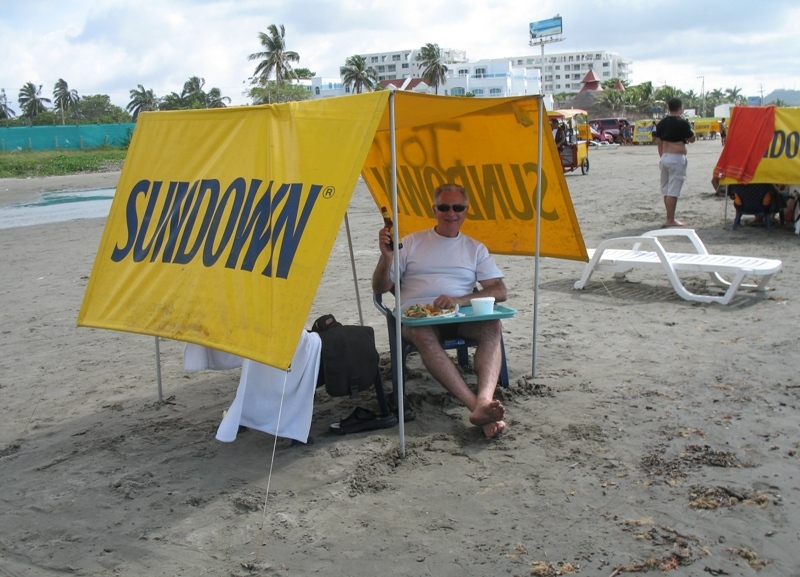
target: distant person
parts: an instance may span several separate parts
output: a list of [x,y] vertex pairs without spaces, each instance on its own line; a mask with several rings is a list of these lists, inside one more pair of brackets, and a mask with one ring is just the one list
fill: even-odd
[[652,122],[650,129],[652,142],[655,143],[656,141],[656,130],[657,126],[655,122]]
[[550,123],[554,139],[559,152],[563,151],[566,143],[566,135],[564,129],[560,126],[556,118],[551,118]]
[[727,128],[724,117],[719,122],[719,128],[721,143],[722,147],[726,146],[725,145],[727,133]]
[[685,226],[683,222],[676,220],[675,215],[677,203],[686,176],[688,163],[686,157],[687,151],[686,144],[695,142],[696,137],[688,121],[682,116],[683,110],[682,101],[678,98],[671,98],[668,102],[669,114],[656,125],[655,135],[660,159],[659,166],[661,172],[660,185],[666,211],[665,227],[676,227]]
[[632,144],[632,128],[630,124],[626,122],[623,126],[621,130],[622,130],[622,144],[625,145]]

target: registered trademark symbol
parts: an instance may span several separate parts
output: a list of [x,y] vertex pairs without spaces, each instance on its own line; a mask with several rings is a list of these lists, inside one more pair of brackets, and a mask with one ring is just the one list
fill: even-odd
[[323,197],[327,199],[333,197],[335,193],[335,188],[331,186],[328,187],[323,190]]

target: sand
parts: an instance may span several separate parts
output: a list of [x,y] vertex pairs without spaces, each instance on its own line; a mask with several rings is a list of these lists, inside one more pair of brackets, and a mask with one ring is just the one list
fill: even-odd
[[[508,429],[498,440],[486,440],[467,420],[468,413],[431,380],[416,358],[410,362],[409,396],[419,418],[406,425],[406,458],[399,459],[397,428],[342,437],[328,434],[328,425],[358,406],[375,407],[374,395],[333,399],[318,390],[309,445],[277,442],[272,478],[268,479],[274,437],[250,430],[228,445],[214,440],[216,427],[235,394],[239,372],[184,372],[181,343],[161,340],[164,404],[158,404],[153,337],[76,327],[76,319],[104,225],[104,218],[1,230],[2,270],[0,356],[0,575],[27,576],[72,575],[400,575],[469,576],[574,574],[604,577],[637,571],[676,575],[796,575],[800,564],[800,434],[797,427],[800,386],[796,363],[800,269],[795,257],[800,239],[788,228],[723,228],[723,200],[714,198],[708,181],[721,148],[716,140],[690,145],[689,174],[676,216],[697,230],[712,252],[778,258],[785,262],[766,295],[743,292],[728,306],[692,303],[677,297],[663,273],[636,271],[624,283],[598,273],[584,292],[572,290],[583,263],[546,259],[541,264],[536,376],[532,378],[534,259],[498,256],[517,316],[503,323],[512,387],[498,393],[508,408]],[[587,246],[660,227],[664,219],[654,147],[591,150],[589,175],[566,175]],[[369,283],[382,219],[360,184],[349,212],[365,323],[375,327],[378,350],[389,359],[385,323],[370,301]],[[359,321],[343,226],[306,326],[326,312],[351,325]],[[0,206],[35,198],[42,190],[113,187],[117,173],[48,179],[0,180]],[[692,290],[714,291],[705,277],[686,276]]]

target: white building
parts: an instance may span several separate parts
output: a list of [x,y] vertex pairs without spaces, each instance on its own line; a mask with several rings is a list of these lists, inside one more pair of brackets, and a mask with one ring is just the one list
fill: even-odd
[[[422,74],[420,64],[415,60],[420,49],[405,49],[397,51],[361,54],[362,58],[376,71],[379,82],[393,80],[421,78]],[[344,87],[341,78],[315,77],[311,84],[312,99],[346,95],[351,93],[352,87]],[[465,51],[446,48],[441,48],[443,59],[448,67],[467,62]]]
[[[416,59],[420,49],[406,49],[398,51],[363,54],[361,56],[377,73],[379,81],[409,78],[419,78],[423,75],[421,65]],[[448,48],[441,48],[443,63],[449,67],[459,64],[468,62],[465,51]]]
[[539,71],[521,66],[515,66],[507,59],[492,59],[458,64],[449,68],[445,85],[440,88],[440,93],[451,95],[457,96],[471,93],[476,97],[498,97],[539,94]]
[[[445,85],[439,85],[439,94],[454,95],[464,95],[471,93],[477,97],[494,97],[536,94],[540,93],[540,81],[541,55],[536,56],[528,55],[468,62],[465,51],[442,47],[443,60],[448,69]],[[615,54],[602,51],[544,54],[544,94],[578,93],[582,86],[581,81],[591,68],[601,80],[616,78],[629,81],[631,73],[630,62]],[[398,80],[422,78],[422,68],[416,60],[418,49],[407,49],[398,51],[362,54],[362,58],[377,72],[378,80],[391,87],[400,88]],[[311,81],[312,99],[350,94],[351,87],[344,87],[340,78],[317,77]],[[414,90],[419,91],[421,86],[415,82]],[[433,87],[429,87],[427,92],[434,92]]]
[[311,81],[309,88],[311,92],[311,99],[317,99],[338,96],[342,96],[351,93],[352,86],[344,87],[341,77],[325,77],[315,76]]
[[[578,93],[582,87],[581,81],[590,70],[594,70],[601,82],[614,78],[618,78],[624,81],[629,81],[632,73],[631,61],[623,58],[616,54],[604,51],[578,51],[550,54],[544,52],[544,94],[573,93]],[[542,55],[538,55],[515,56],[509,59],[515,66],[542,69]]]

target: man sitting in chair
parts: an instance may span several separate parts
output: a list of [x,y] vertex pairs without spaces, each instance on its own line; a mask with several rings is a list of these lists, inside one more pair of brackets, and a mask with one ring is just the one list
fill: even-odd
[[[468,206],[466,191],[456,184],[444,184],[435,190],[433,207],[437,222],[435,228],[414,233],[403,239],[399,255],[400,267],[401,311],[416,303],[432,304],[442,309],[469,305],[472,298],[493,296],[496,302],[503,302],[508,298],[502,274],[484,245],[460,232]],[[471,411],[470,422],[482,428],[485,435],[490,438],[498,436],[506,426],[503,420],[506,408],[493,398],[501,367],[501,324],[499,320],[456,323],[450,325],[402,327],[402,337],[415,345],[425,366],[431,375]],[[478,342],[473,363],[478,376],[478,395],[472,392],[440,344],[441,330],[454,331],[445,336],[461,336]],[[378,235],[381,257],[372,277],[372,288],[377,295],[390,291],[394,285],[393,254],[390,228],[383,228]],[[482,290],[473,292],[477,282]]]

